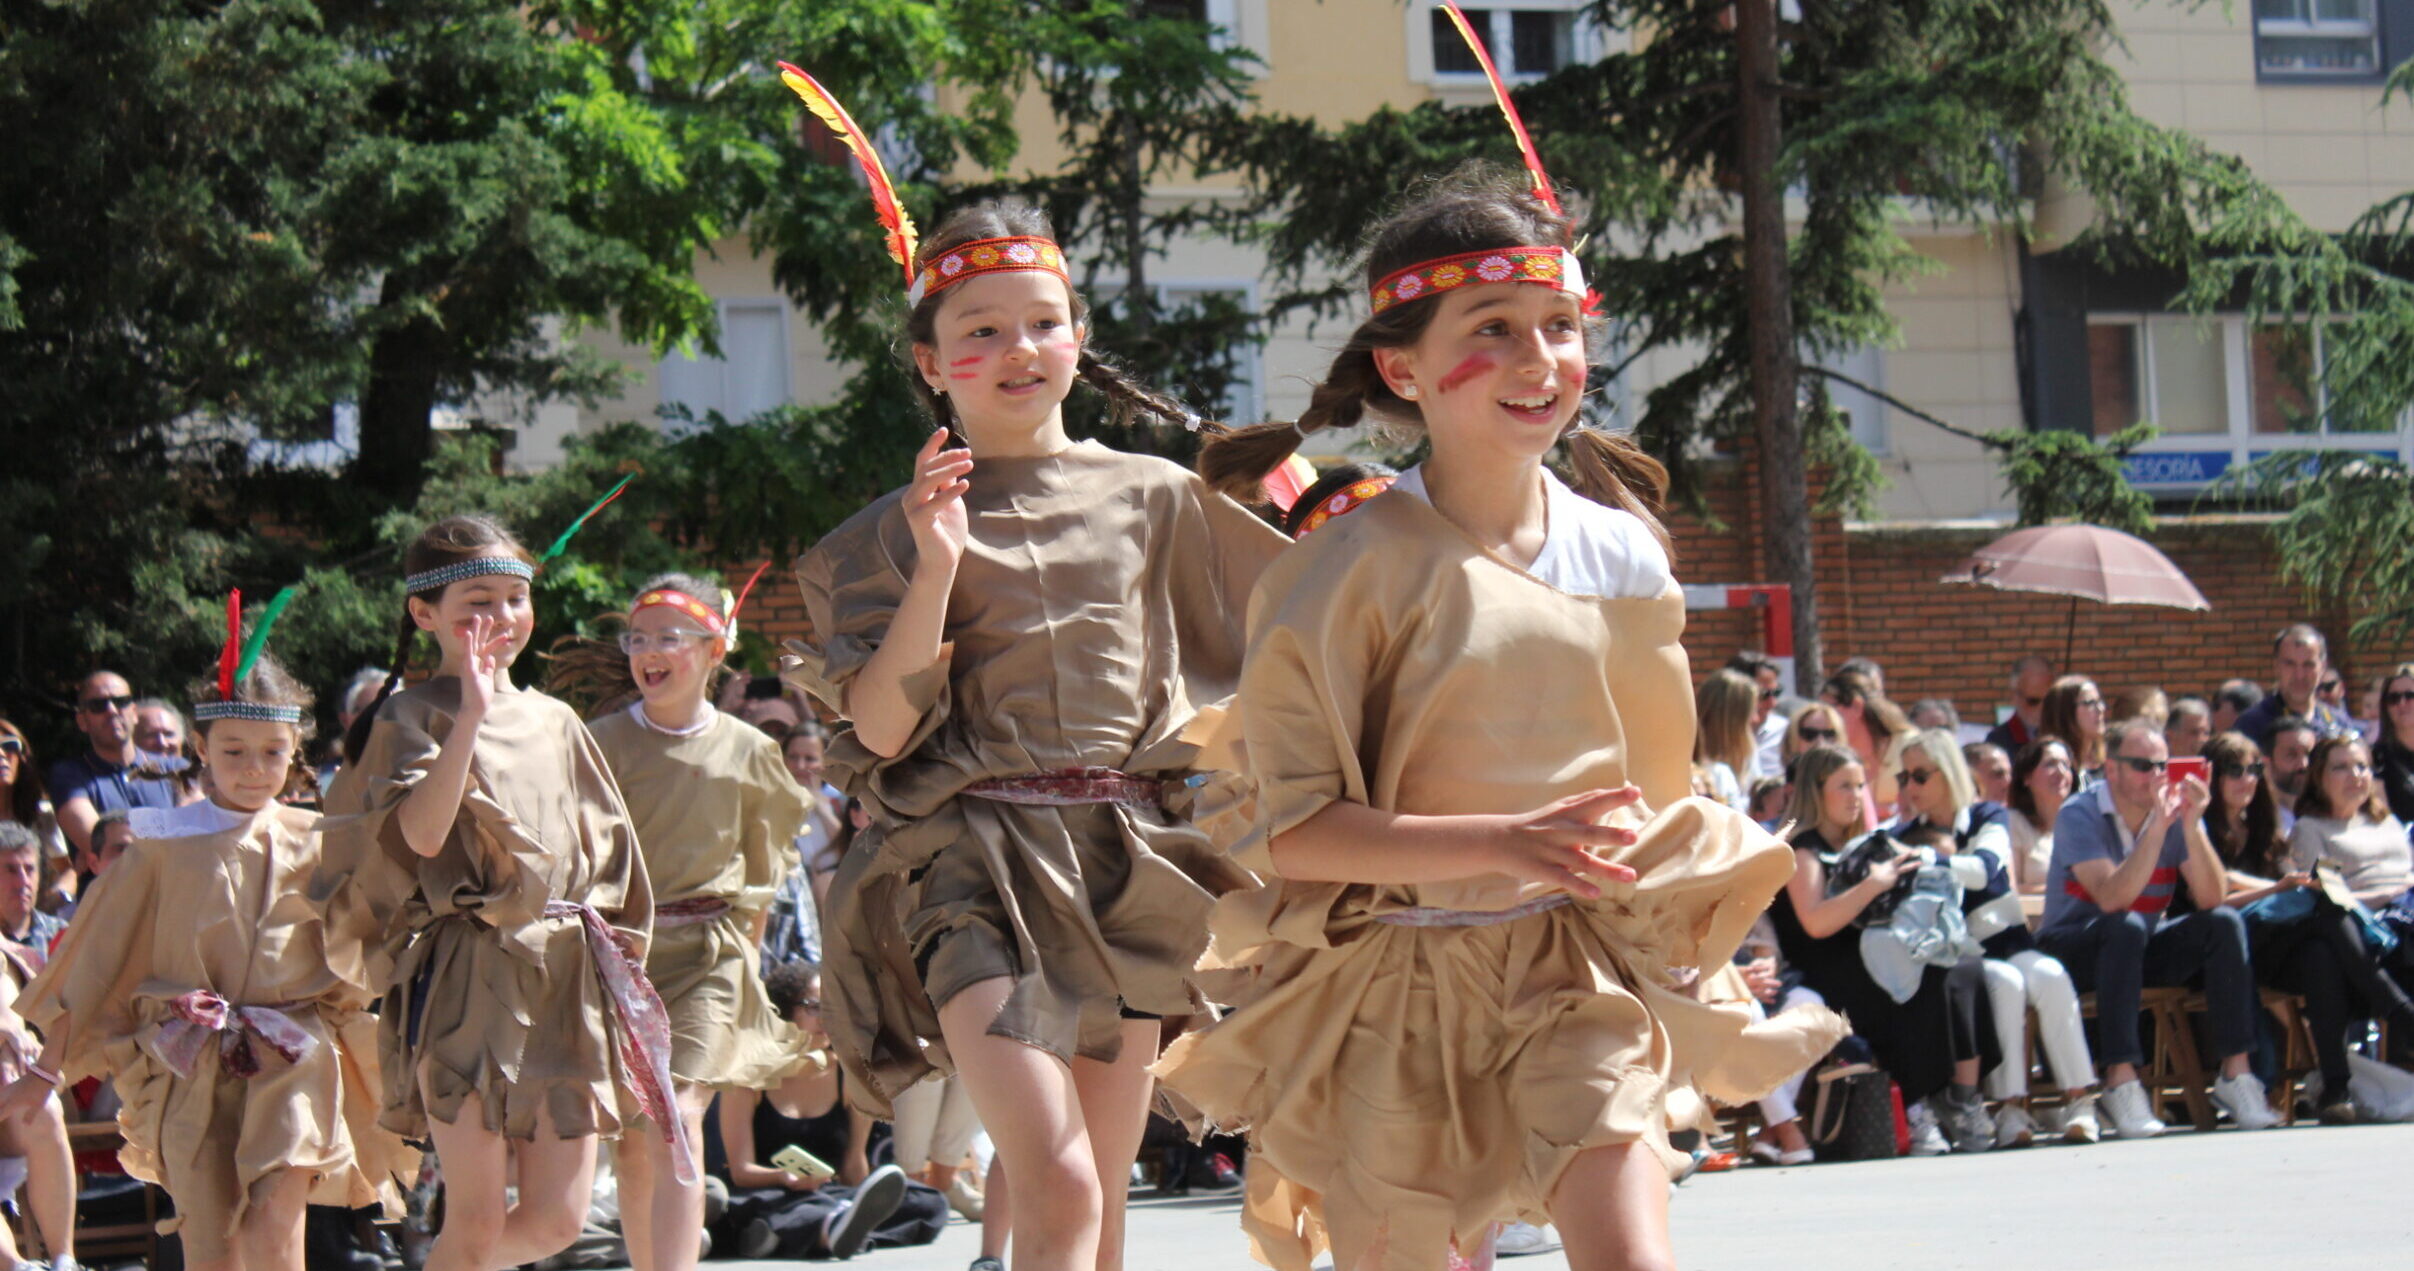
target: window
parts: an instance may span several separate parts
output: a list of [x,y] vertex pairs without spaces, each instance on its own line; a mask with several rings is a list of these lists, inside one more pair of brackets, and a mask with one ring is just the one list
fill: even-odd
[[[1876,396],[1838,380],[1826,379],[1822,384],[1832,406],[1847,417],[1853,440],[1874,455],[1886,455],[1889,445],[1888,406]],[[1877,346],[1865,345],[1841,352],[1813,358],[1814,363],[1884,392],[1885,386],[1882,352]]]
[[2287,79],[2371,79],[2381,75],[2380,26],[2377,14],[2378,0],[2254,0],[2254,35],[2258,76]]
[[679,352],[663,358],[658,367],[659,394],[664,407],[683,406],[699,420],[716,411],[726,421],[737,422],[790,403],[790,363],[786,305],[778,300],[723,301],[720,307],[720,344],[724,356],[716,358]]
[[[1521,6],[1460,6],[1471,27],[1506,80],[1537,79],[1599,54],[1599,43],[1574,0],[1529,0]],[[1441,84],[1456,84],[1481,75],[1481,65],[1440,6],[1428,4],[1419,28],[1412,28],[1411,59],[1425,61],[1419,78]],[[1418,22],[1413,7],[1410,20]]]

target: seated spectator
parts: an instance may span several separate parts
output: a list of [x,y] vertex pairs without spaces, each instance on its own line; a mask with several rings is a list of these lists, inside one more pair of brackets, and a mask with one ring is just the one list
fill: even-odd
[[2414,826],[2414,662],[2397,666],[2383,681],[2373,751],[2375,774],[2392,814],[2402,822]]
[[1912,998],[1900,1004],[1875,981],[1862,957],[1856,919],[1922,859],[1906,851],[1874,864],[1863,880],[1830,894],[1828,867],[1844,846],[1868,832],[1865,769],[1855,754],[1839,746],[1824,743],[1805,752],[1797,763],[1790,820],[1796,825],[1794,875],[1773,902],[1768,915],[1786,964],[1830,1006],[1844,1013],[1901,1089],[1912,1119],[1914,1155],[1991,1148],[1994,1134],[1976,1089],[1982,1072],[2001,1058],[1982,1004],[1986,977],[1976,957],[1951,967],[1928,965]]
[[1996,1037],[2003,1059],[1986,1072],[1986,1098],[1995,1103],[1994,1148],[2027,1147],[2038,1129],[2029,1112],[2025,1036],[2030,1011],[2038,1018],[2040,1047],[2068,1102],[2062,1131],[2067,1142],[2090,1143],[2097,1141],[2095,1069],[2087,1047],[2077,993],[2063,965],[2037,949],[2020,906],[2012,868],[2014,849],[2004,805],[1979,799],[1952,732],[1933,728],[1898,739],[1895,759],[1904,790],[1906,828],[1932,827],[1947,834],[1954,853],[1983,863],[1985,884],[1964,889],[1963,908],[1970,934],[1984,946],[1986,982]]
[[2057,680],[2048,692],[2040,726],[2040,735],[2062,741],[2075,763],[2078,789],[2084,791],[2101,781],[2105,765],[2107,704],[2096,684],[2085,676],[2066,675]]
[[1758,744],[1752,725],[1758,705],[1758,688],[1741,673],[1722,669],[1711,674],[1696,692],[1697,723],[1692,760],[1705,771],[1713,799],[1739,811],[1747,810],[1743,777],[1755,769]]
[[2360,923],[2310,890],[2311,876],[2290,865],[2287,840],[2279,833],[2279,812],[2266,780],[2264,757],[2241,732],[2217,735],[2206,750],[2213,769],[2212,796],[2206,816],[2207,832],[2227,872],[2227,904],[2240,909],[2248,925],[2250,956],[2258,982],[2305,999],[2304,1015],[2322,1081],[2321,1120],[2332,1125],[2359,1119],[2349,1096],[2348,1031],[2352,1021],[2377,1015],[2414,1023],[2414,1006],[2366,947]]
[[1839,666],[1835,674],[1852,676],[1863,682],[1869,694],[1882,698],[1887,696],[1885,678],[1882,668],[1875,660],[1867,657],[1854,657],[1847,660]]
[[2058,818],[2039,947],[2062,962],[2079,988],[2097,994],[2099,1055],[2104,1064],[2103,1118],[2123,1138],[2161,1134],[2138,1076],[2144,1056],[2138,1023],[2143,987],[2188,985],[2201,977],[2219,1075],[2210,1095],[2240,1129],[2263,1129],[2277,1123],[2262,1085],[2249,1069],[2257,1003],[2243,920],[2235,909],[2224,907],[2227,879],[2201,819],[2211,793],[2204,781],[2167,782],[2168,749],[2159,731],[2133,719],[2111,726],[2105,740],[2112,761],[2100,786],[2079,796]]
[[2358,695],[2356,706],[2352,714],[2356,728],[2368,743],[2376,744],[2381,736],[2382,698],[2392,675],[2381,675],[2367,680]]
[[2054,829],[2059,813],[2076,788],[2076,767],[2067,745],[2047,737],[2024,748],[2013,767],[2008,828],[2012,841],[2015,885],[2024,895],[2043,895],[2053,850]]
[[1951,702],[1938,698],[1925,698],[1915,702],[1907,714],[1908,721],[1916,730],[1941,729],[1958,735],[1962,725],[1957,710]]
[[1974,742],[1962,746],[1961,751],[1965,764],[1969,768],[1979,799],[2008,808],[2011,802],[2012,768],[2011,758],[2001,747],[1989,742]]
[[175,705],[163,698],[149,697],[136,701],[133,738],[137,752],[143,756],[142,766],[165,772],[185,772],[193,765],[187,744],[189,727],[184,715]]
[[2269,776],[2281,818],[2281,832],[2285,835],[2293,831],[2298,801],[2308,787],[2309,760],[2319,738],[2317,730],[2307,721],[2291,715],[2275,721],[2270,730],[2271,743],[2265,750],[2269,765]]
[[1790,787],[1782,777],[1760,777],[1755,780],[1749,793],[1748,815],[1765,829],[1775,830],[1780,824],[1790,797]]
[[[337,727],[333,736],[339,739],[348,734],[354,722],[376,697],[389,673],[383,668],[368,666],[355,672],[335,699]],[[331,744],[326,761],[318,768],[318,783],[322,791],[330,785],[341,766],[341,746]]]
[[2167,731],[2170,709],[2168,698],[2160,687],[2144,687],[2125,690],[2111,701],[2107,709],[2107,722],[2123,719],[2143,719],[2159,732]]
[[802,692],[784,684],[777,676],[764,675],[750,676],[730,676],[721,689],[716,703],[721,710],[757,727],[778,742],[784,742],[789,733],[801,724],[816,717]]
[[173,808],[184,800],[172,778],[141,771],[133,738],[135,696],[127,682],[113,672],[99,671],[85,677],[77,686],[75,722],[89,744],[86,753],[57,760],[48,774],[48,787],[60,825],[73,849],[87,848],[90,829],[101,812],[139,807]]
[[1783,745],[1782,760],[1789,775],[1800,756],[1814,746],[1823,744],[1842,745],[1844,738],[1844,722],[1840,712],[1824,702],[1812,701],[1798,708],[1790,718]]
[[2204,699],[2193,696],[2184,696],[2172,701],[2164,731],[2173,758],[2201,757],[2208,741],[2214,735],[2211,726],[2211,707]]
[[1985,739],[2015,757],[2034,739],[2041,720],[2045,697],[2055,680],[2053,664],[2041,655],[2029,654],[2018,659],[2010,666],[2008,686],[2012,702],[2012,714],[1989,733]]
[[[20,1164],[13,1183],[0,1190],[0,1198],[18,1203],[53,1262],[31,1265],[37,1271],[42,1267],[74,1268],[74,1227],[78,1190],[75,1165],[60,1097],[55,1093],[18,1116],[0,1119],[0,1158],[15,1158]],[[37,1058],[42,1045],[13,1006],[19,994],[34,977],[37,967],[0,945],[0,1081],[16,1081]],[[13,822],[0,822],[0,848],[22,828]],[[20,1182],[24,1190],[23,1202],[16,1202]]]
[[2327,661],[2327,644],[2321,632],[2307,624],[2295,624],[2283,629],[2273,640],[2274,692],[2240,715],[2234,727],[2252,739],[2268,755],[2277,756],[2274,728],[2281,718],[2295,716],[2311,726],[2319,738],[2355,733],[2353,722],[2342,710],[2321,699],[2320,686],[2336,676]]
[[[76,854],[74,865],[79,880],[77,898],[123,854],[133,841],[135,836],[129,812],[114,811],[101,815],[91,834],[92,850]],[[71,922],[76,906],[76,901],[71,901],[56,914],[61,923]]]
[[[731,1203],[713,1232],[714,1248],[752,1259],[846,1259],[866,1249],[931,1244],[946,1224],[948,1203],[938,1191],[912,1182],[893,1164],[871,1169],[867,1152],[870,1124],[852,1113],[841,1096],[842,1073],[834,1065],[786,1080],[770,1091],[724,1091],[719,1097],[715,1121]],[[817,976],[792,964],[765,978],[771,1003],[811,1037],[822,1039]],[[834,1168],[837,1178],[823,1183],[776,1163],[774,1158],[791,1145]]]
[[2264,699],[2265,694],[2259,685],[2250,680],[2233,679],[2222,682],[2211,701],[2210,731],[2215,734],[2236,729],[2237,721]]
[[32,747],[21,731],[7,719],[0,716],[0,816],[33,830],[42,843],[43,878],[39,906],[46,912],[62,912],[71,906],[77,883],[70,846],[58,826]]
[[36,907],[41,867],[40,841],[28,827],[10,821],[0,823],[0,941],[37,970],[46,964],[53,937],[66,927],[65,921]]
[[2316,697],[2318,701],[2348,719],[2351,725],[2356,722],[2348,706],[2343,672],[2337,666],[2328,666],[2316,687]]
[[1731,655],[1724,668],[1744,675],[1755,684],[1756,704],[1752,722],[1756,741],[1756,775],[1771,777],[1783,776],[1783,743],[1791,713],[1783,708],[1783,673],[1777,661],[1765,653],[1747,650]]
[[2348,889],[2370,909],[2385,910],[2397,904],[2414,885],[2414,859],[2410,859],[2406,826],[2394,817],[2373,780],[2369,750],[2359,737],[2329,737],[2317,743],[2309,754],[2305,787],[2297,802],[2297,819],[2289,838],[2289,863],[2296,872],[2309,872],[2317,862],[2336,862]]
[[1891,817],[1899,799],[1894,774],[1885,761],[1895,737],[1911,728],[1899,708],[1883,696],[1878,682],[1848,663],[1822,686],[1820,699],[1836,709],[1843,722],[1845,744],[1858,756],[1869,777],[1869,791],[1881,819]]

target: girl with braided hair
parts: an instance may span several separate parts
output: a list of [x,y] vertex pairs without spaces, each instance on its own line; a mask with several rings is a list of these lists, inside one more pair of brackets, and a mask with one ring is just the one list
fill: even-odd
[[826,772],[870,813],[831,887],[826,923],[825,1017],[851,1100],[882,1118],[899,1092],[943,1069],[960,1075],[1013,1183],[1017,1266],[1082,1271],[1120,1266],[1123,1194],[1145,1125],[1160,1018],[1204,1009],[1189,979],[1214,898],[1248,879],[1181,815],[1195,750],[1181,735],[1199,708],[1230,695],[1238,668],[1240,610],[1258,573],[1287,540],[1178,465],[1068,438],[1061,405],[1078,380],[1107,394],[1117,413],[1195,425],[1181,408],[1123,376],[1086,347],[1086,314],[1043,217],[1027,207],[992,202],[954,213],[912,254],[909,325],[915,390],[938,425],[918,455],[911,484],[878,500],[811,549],[796,565],[814,635],[790,645],[789,676],[843,720],[830,740]]
[[[1427,435],[1431,456],[1382,493],[1304,537],[1268,569],[1252,598],[1238,706],[1208,754],[1231,759],[1252,792],[1232,854],[1267,881],[1218,902],[1212,958],[1247,985],[1230,1016],[1177,1042],[1158,1068],[1169,1089],[1251,1144],[1243,1222],[1258,1256],[1281,1271],[1306,1271],[1325,1244],[1345,1270],[1426,1271],[1458,1249],[1478,1254],[1494,1222],[1556,1223],[1577,1269],[1673,1267],[1666,1218],[1671,1126],[1693,1123],[1703,1094],[1734,1105],[1763,1095],[1837,1041],[1842,1023],[1821,1010],[1754,1021],[1696,1000],[1700,968],[1722,966],[1792,871],[1787,848],[1735,809],[1689,795],[1694,707],[1667,537],[1653,513],[1664,475],[1627,440],[1576,425],[1587,373],[1584,291],[1567,219],[1521,178],[1478,168],[1439,183],[1375,229],[1365,272],[1374,312],[1340,352],[1302,419],[1211,439],[1201,465],[1222,489],[1248,489],[1310,433],[1373,415]],[[1568,488],[1543,463],[1559,447],[1571,451],[1589,499]]]

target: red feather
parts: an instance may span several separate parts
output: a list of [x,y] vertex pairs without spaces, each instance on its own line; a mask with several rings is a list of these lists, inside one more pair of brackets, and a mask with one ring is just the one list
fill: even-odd
[[232,701],[235,697],[235,677],[241,640],[241,595],[239,589],[230,589],[227,601],[227,631],[219,662],[218,683],[221,700]]
[[796,93],[815,116],[836,132],[857,160],[868,181],[875,212],[887,232],[886,243],[890,255],[902,267],[908,288],[914,281],[913,259],[919,238],[870,139],[832,95],[802,69],[783,61],[778,63],[782,81]]
[[772,562],[767,558],[754,572],[738,594],[730,609],[726,622],[729,631],[734,638],[737,627],[737,617],[757,583]]
[[1499,108],[1508,123],[1532,178],[1536,197],[1555,214],[1565,214],[1524,123],[1488,51],[1456,4],[1446,1],[1442,6],[1478,61],[1489,83]]

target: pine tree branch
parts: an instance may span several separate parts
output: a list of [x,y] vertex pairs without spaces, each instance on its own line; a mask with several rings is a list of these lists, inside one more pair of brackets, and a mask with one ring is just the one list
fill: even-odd
[[1805,363],[1799,368],[1803,374],[1815,374],[1845,385],[1870,396],[1901,412],[1953,435],[1975,442],[1988,449],[2009,450],[2008,444],[1992,437],[1963,428],[1850,376],[1825,367]]

